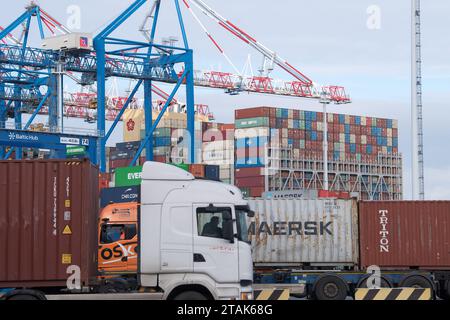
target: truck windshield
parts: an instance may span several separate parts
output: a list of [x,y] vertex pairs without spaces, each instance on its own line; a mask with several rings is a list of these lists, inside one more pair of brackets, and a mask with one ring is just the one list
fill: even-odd
[[236,217],[237,221],[238,237],[239,241],[244,241],[242,242],[250,243],[248,235],[247,219],[247,215],[250,210],[248,207],[244,206],[237,206],[235,209]]

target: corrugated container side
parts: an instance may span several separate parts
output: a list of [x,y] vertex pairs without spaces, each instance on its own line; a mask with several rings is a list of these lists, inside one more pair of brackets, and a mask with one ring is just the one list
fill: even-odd
[[49,160],[45,161],[10,161],[0,162],[0,243],[0,287],[13,287],[66,286],[67,275],[67,266],[76,265],[80,267],[82,285],[87,285],[95,278],[97,266],[97,223],[99,199],[98,194],[98,168],[85,161],[72,161]]
[[272,266],[315,264],[324,266],[343,265],[358,265],[358,229],[356,200],[331,200],[327,199],[315,200],[295,200],[291,199],[275,200],[249,199],[249,204],[251,209],[255,211],[255,217],[248,220],[253,250],[253,260],[256,264]]
[[377,201],[373,202],[359,202],[360,222],[361,266],[366,267],[373,265],[389,268],[401,268],[407,269],[411,268],[432,269],[450,269],[450,201]]

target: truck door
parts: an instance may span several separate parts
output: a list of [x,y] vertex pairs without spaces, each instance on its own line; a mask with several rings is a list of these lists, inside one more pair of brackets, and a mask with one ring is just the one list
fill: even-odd
[[234,236],[236,232],[233,220],[235,216],[233,205],[221,204],[215,204],[212,206],[209,204],[196,204],[194,208],[194,272],[202,273],[206,273],[218,282],[223,283],[234,283],[239,282],[239,260],[238,243],[237,239],[232,243],[225,236],[231,232]]

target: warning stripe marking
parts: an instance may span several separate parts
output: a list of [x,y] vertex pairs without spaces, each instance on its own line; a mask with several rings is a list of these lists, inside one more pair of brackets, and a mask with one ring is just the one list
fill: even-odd
[[431,289],[419,288],[387,288],[373,289],[361,288],[356,290],[355,296],[355,300],[432,300],[432,294]]
[[264,289],[262,290],[254,290],[254,300],[288,300],[290,296],[290,291],[286,289]]

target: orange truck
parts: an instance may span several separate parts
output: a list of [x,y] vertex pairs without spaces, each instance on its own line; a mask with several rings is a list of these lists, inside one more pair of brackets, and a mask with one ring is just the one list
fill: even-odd
[[137,273],[138,251],[138,229],[137,222],[138,208],[139,204],[136,202],[128,202],[126,203],[118,203],[110,204],[103,208],[100,213],[98,229],[99,230],[98,241],[98,267],[101,277],[108,277],[120,275],[126,277],[132,277]]

